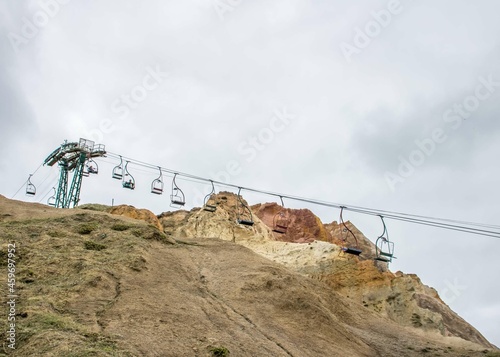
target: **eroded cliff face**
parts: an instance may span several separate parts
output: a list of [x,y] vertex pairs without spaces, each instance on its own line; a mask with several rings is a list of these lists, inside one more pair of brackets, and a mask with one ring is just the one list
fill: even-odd
[[[489,348],[493,347],[480,333],[450,309],[440,298],[436,290],[423,284],[415,274],[391,273],[386,263],[375,261],[375,246],[350,222],[345,223],[357,237],[359,248],[364,252],[358,257],[343,253],[341,248],[345,243],[342,238],[343,229],[336,221],[325,225],[308,209],[287,209],[283,211],[282,207],[274,203],[259,204],[252,207],[254,226],[243,226],[237,223],[237,196],[228,192],[222,192],[213,196],[213,203],[217,208],[215,212],[210,212],[197,208],[190,211],[180,211],[164,213],[158,216],[166,234],[176,239],[184,237],[212,237],[232,241],[245,246],[267,258],[280,263],[293,270],[328,284],[336,291],[362,305],[369,310],[379,313],[402,325],[447,336],[456,336]],[[277,233],[273,231],[276,216],[282,210],[288,219],[288,227],[285,233]]]

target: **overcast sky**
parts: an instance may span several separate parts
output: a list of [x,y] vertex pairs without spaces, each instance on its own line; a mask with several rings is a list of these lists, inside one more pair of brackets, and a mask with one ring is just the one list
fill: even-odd
[[[112,152],[167,168],[245,186],[352,205],[486,223],[498,224],[500,129],[500,3],[494,0],[464,1],[326,1],[270,0],[96,1],[0,1],[0,183],[0,193],[10,198],[51,152],[65,140],[76,141],[82,136],[104,144]],[[395,242],[397,259],[390,269],[419,274],[424,283],[435,287],[449,305],[499,347],[500,285],[497,274],[500,270],[500,240],[388,221],[389,237]],[[101,174],[84,180],[81,202],[126,203],[160,212],[170,210],[167,196],[150,195],[149,186],[156,172],[131,165],[137,180],[137,190],[124,190],[110,175],[115,159],[100,161]],[[57,168],[41,167],[32,179],[39,191],[33,200],[45,202],[58,176]],[[370,238],[376,238],[382,228],[378,219],[347,212],[346,216]],[[210,191],[208,186],[180,180],[189,207],[199,204],[199,196]],[[311,209],[325,222],[337,220],[340,212],[289,201],[285,206]],[[267,202],[273,197],[243,194],[252,203]],[[15,199],[30,200],[21,192]]]

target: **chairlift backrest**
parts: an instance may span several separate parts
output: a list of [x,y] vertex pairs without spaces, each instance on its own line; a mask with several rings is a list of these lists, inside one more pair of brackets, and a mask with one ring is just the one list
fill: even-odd
[[48,198],[47,203],[47,204],[51,206],[55,206],[56,204],[56,190],[54,186],[53,188],[54,192],[52,196]]
[[183,191],[178,187],[176,183],[176,179],[177,173],[175,173],[172,182],[172,188],[170,197],[171,201],[171,202],[170,206],[174,208],[179,208],[185,205],[185,197]]
[[[344,247],[342,247],[342,251],[348,254],[353,254],[351,255],[359,256],[362,252],[362,250],[360,250],[358,245],[358,241],[355,235],[352,231],[346,224],[343,218],[343,212],[344,206],[341,206],[340,217],[340,222],[343,227],[341,235],[342,239],[344,243]],[[348,235],[352,236],[354,240],[355,244],[355,246],[348,246],[347,244],[348,242],[347,237]],[[342,233],[346,233],[345,235]]]
[[124,179],[123,178],[123,160],[121,156],[120,157],[120,164],[114,167],[112,173],[112,178],[120,180]]
[[124,174],[122,182],[122,186],[125,188],[133,190],[135,189],[135,180],[133,176],[129,173],[128,168],[129,161],[127,161],[123,170]]
[[383,216],[380,216],[383,224],[383,231],[381,235],[377,239],[375,243],[376,255],[375,259],[379,261],[387,262],[387,263],[391,262],[394,257],[394,243],[390,241],[388,235],[387,228],[384,221]]
[[90,158],[87,162],[86,167],[87,165],[87,170],[89,174],[98,174],[98,163],[91,159]]
[[238,204],[239,202],[237,209],[237,222],[240,224],[248,226],[253,226],[254,223],[252,213],[250,209],[247,205],[245,205],[243,201],[240,193],[242,188],[240,186],[238,193]]
[[280,195],[281,203],[281,210],[274,216],[273,221],[273,231],[277,233],[283,234],[287,232],[290,221],[284,207],[283,200],[283,199]]
[[163,193],[163,189],[164,185],[163,180],[162,171],[161,167],[159,167],[160,173],[159,177],[154,180],[153,181],[151,184],[151,193],[160,195]]
[[30,174],[26,184],[26,195],[32,196],[36,195],[36,187],[32,184],[30,180],[32,175],[33,174]]
[[205,211],[214,212],[215,212],[217,208],[216,205],[212,204],[209,203],[213,194],[215,193],[215,189],[214,184],[212,180],[210,180],[212,187],[212,188],[211,192],[206,195],[204,199],[203,208]]

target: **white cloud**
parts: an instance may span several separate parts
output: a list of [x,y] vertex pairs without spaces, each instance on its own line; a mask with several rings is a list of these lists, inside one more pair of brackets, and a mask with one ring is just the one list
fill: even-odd
[[[155,164],[207,177],[223,172],[231,160],[241,161],[241,173],[231,178],[233,183],[343,203],[399,211],[494,223],[498,216],[498,142],[500,105],[497,96],[486,102],[414,174],[392,194],[383,177],[384,172],[396,168],[398,156],[410,153],[413,143],[442,122],[443,111],[473,92],[479,76],[492,75],[500,79],[499,55],[500,25],[496,18],[500,8],[498,2],[443,1],[438,4],[412,1],[349,65],[338,48],[341,42],[351,40],[354,30],[371,20],[370,13],[385,8],[387,1],[340,2],[241,1],[222,21],[209,1],[154,1],[138,6],[132,1],[84,3],[73,1],[64,6],[37,35],[14,52],[7,33],[21,30],[24,16],[29,19],[41,8],[36,1],[1,3],[0,116],[2,151],[0,162],[0,193],[10,196],[53,149],[65,139],[75,140],[87,130],[98,129],[104,119],[111,119],[117,128],[102,138],[110,151]],[[458,313],[465,317],[479,305],[487,312],[473,319],[476,327],[500,346],[491,318],[498,315],[499,307],[479,291],[498,296],[500,287],[480,270],[499,271],[498,260],[478,258],[497,250],[499,241],[388,221],[389,230],[395,241],[398,258],[392,268],[415,273],[439,290],[458,274],[469,288],[453,303]],[[107,158],[100,175],[85,183],[81,200],[132,204],[159,212],[169,208],[165,198],[148,194],[148,187],[156,172],[137,172],[137,191],[122,190],[109,175],[114,162]],[[250,163],[238,151],[238,146],[267,127],[275,110],[285,107],[299,118],[274,137]],[[159,65],[171,74],[122,120],[112,108],[113,102],[142,83],[148,67]],[[369,236],[379,235],[379,220],[352,214],[350,218]],[[56,176],[46,167],[38,181],[42,195],[48,193]],[[338,211],[310,206],[326,222],[338,220]],[[192,182],[181,181],[190,204],[199,188]],[[468,269],[458,270],[463,259],[473,263]],[[249,195],[254,201],[268,201],[273,198]]]

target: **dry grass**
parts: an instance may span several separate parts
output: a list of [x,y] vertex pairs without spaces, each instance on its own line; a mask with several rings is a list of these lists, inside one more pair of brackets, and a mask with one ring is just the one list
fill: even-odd
[[[163,233],[158,231],[155,227],[139,222],[132,224],[107,215],[88,213],[75,210],[73,214],[55,218],[33,218],[0,222],[0,234],[2,246],[0,253],[0,265],[6,266],[6,245],[14,241],[17,247],[16,288],[20,296],[16,308],[18,313],[17,322],[17,351],[13,355],[25,356],[31,355],[90,356],[127,356],[131,354],[117,347],[116,338],[100,333],[99,317],[113,302],[116,297],[117,281],[113,276],[128,269],[137,272],[144,268],[141,252],[148,249],[150,244],[146,239],[162,241]],[[94,302],[88,306],[81,306],[77,301],[86,296]],[[5,284],[2,284],[2,296],[6,296],[3,290]]]
[[[200,356],[348,356],[496,356],[498,352],[466,349],[462,346],[450,348],[442,341],[413,333],[337,294],[324,284],[289,271],[239,245],[214,239],[183,238],[183,244],[172,244],[164,233],[146,223],[109,215],[99,209],[55,210],[45,206],[20,203],[0,198],[0,266],[6,266],[6,245],[15,241],[17,245],[16,287],[19,294],[17,306],[17,348],[11,356]],[[1,284],[0,294],[7,297],[6,284]]]

